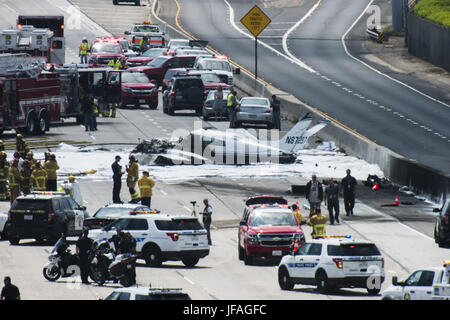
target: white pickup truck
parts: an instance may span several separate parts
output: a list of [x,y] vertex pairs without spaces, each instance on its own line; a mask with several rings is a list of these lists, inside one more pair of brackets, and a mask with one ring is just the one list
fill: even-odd
[[428,267],[417,269],[410,274],[406,280],[400,282],[395,275],[392,279],[392,285],[384,291],[382,293],[382,300],[450,300],[450,260],[446,260],[442,267]]

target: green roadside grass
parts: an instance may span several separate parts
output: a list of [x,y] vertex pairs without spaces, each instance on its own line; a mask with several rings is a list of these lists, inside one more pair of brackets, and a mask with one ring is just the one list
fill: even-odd
[[421,0],[414,6],[414,13],[418,16],[432,21],[450,28],[450,0]]

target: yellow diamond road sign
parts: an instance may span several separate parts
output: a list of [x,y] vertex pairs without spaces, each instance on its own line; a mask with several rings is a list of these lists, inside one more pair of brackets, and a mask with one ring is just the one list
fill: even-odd
[[243,25],[256,37],[262,32],[271,21],[257,5],[256,5],[240,20]]

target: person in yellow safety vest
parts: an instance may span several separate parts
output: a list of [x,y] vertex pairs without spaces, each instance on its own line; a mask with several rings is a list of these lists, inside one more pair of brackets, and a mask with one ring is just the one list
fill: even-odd
[[326,231],[325,229],[327,218],[319,212],[320,213],[313,213],[307,223],[310,227],[311,225],[313,229],[313,231],[310,235],[314,238],[322,237],[326,236]]
[[84,37],[81,43],[78,48],[79,48],[80,63],[84,63],[87,64],[87,55],[90,50],[90,46],[88,42],[86,37]]
[[1,151],[0,156],[0,201],[3,201],[8,199],[8,194],[9,196],[8,189],[8,184],[7,184],[9,177],[9,164],[7,160],[7,154],[3,151]]
[[302,222],[302,215],[299,210],[298,206],[295,204],[293,204],[292,207],[293,212],[295,215],[298,221],[299,226]]
[[30,184],[30,177],[32,172],[31,163],[32,162],[27,159],[25,159],[22,164],[22,168],[21,172],[23,179],[20,184],[20,188],[24,196],[31,193]]
[[33,171],[30,178],[30,183],[34,190],[37,191],[46,191],[47,187],[47,176],[48,178],[47,172],[41,165],[39,161],[36,163],[36,167]]
[[31,166],[31,170],[34,170],[36,162],[38,161],[33,157],[34,155],[32,151],[29,151],[26,156],[26,160],[28,160],[30,162]]
[[143,36],[139,42],[139,46],[141,51],[143,52],[144,51],[148,48],[150,48],[150,44],[149,40],[147,36]]
[[129,159],[129,163],[126,167],[126,172],[128,173],[127,180],[127,186],[128,186],[131,197],[131,199],[130,203],[137,203],[140,199],[139,200],[139,195],[136,191],[135,188],[139,178],[139,166],[136,160],[134,155],[130,155]]
[[47,191],[57,191],[57,175],[56,171],[60,168],[56,160],[56,158],[55,154],[51,154],[49,160],[44,163],[43,167],[46,171],[48,175],[47,186]]
[[119,57],[114,57],[113,59],[109,61],[108,66],[110,66],[116,69],[117,70],[122,69],[122,64],[118,58]]
[[155,185],[155,182],[149,176],[149,172],[147,171],[143,171],[143,176],[138,180],[138,184],[140,191],[141,204],[147,206],[151,209],[151,203],[152,189]]
[[18,166],[19,160],[15,158],[12,162],[11,166],[9,169],[9,178],[10,200],[11,205],[20,194],[20,183],[22,182],[23,178],[19,171]]
[[23,139],[23,138],[22,134],[17,134],[16,137],[16,150],[20,155],[23,158],[25,158],[26,154],[29,150],[27,152],[27,144]]
[[93,121],[94,131],[97,131],[97,117],[99,116],[98,101],[95,97],[93,100],[93,115],[94,113]]

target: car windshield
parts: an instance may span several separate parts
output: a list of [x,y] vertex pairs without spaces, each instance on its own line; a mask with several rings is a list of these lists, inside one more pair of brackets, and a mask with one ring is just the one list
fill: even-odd
[[177,47],[181,46],[185,46],[189,44],[189,40],[187,39],[180,39],[176,40],[171,40],[169,44],[169,46],[171,49],[175,49]]
[[163,54],[167,49],[165,48],[152,48],[146,51],[142,54],[143,57],[147,57],[154,58],[159,56]]
[[298,224],[292,212],[270,212],[264,211],[266,212],[255,212],[251,217],[250,226],[293,226],[297,226]]
[[205,60],[200,62],[199,62],[198,66],[200,70],[221,70],[231,72],[231,68],[229,62],[225,60],[224,61],[218,60]]
[[178,79],[176,82],[176,88],[181,90],[188,89],[194,87],[202,87],[202,83],[201,79]]
[[160,56],[162,57],[157,57],[153,60],[147,64],[147,66],[156,67],[161,67],[169,58],[170,57]]
[[120,217],[129,215],[132,210],[131,208],[127,208],[107,207],[103,207],[105,208],[100,208],[94,215],[95,218],[118,218]]
[[129,44],[127,40],[119,40],[120,45],[121,45],[124,50],[128,50],[129,48]]
[[328,255],[333,256],[366,256],[381,255],[378,249],[375,244],[363,244],[359,243],[359,244],[356,243],[354,244],[329,245],[328,246]]
[[167,80],[171,79],[174,75],[183,74],[187,74],[187,72],[183,70],[168,69],[165,75],[164,79]]
[[205,73],[201,74],[201,79],[205,82],[221,82],[219,77],[216,74],[212,73]]
[[207,54],[207,52],[203,50],[181,50],[178,52],[176,52],[180,55],[191,55],[195,56],[198,55],[203,55]]
[[267,99],[255,98],[242,98],[240,103],[241,105],[242,106],[247,105],[258,106],[267,107],[270,105]]
[[97,43],[92,46],[92,52],[95,53],[122,53],[121,47],[119,44],[115,43]]
[[[207,98],[207,100],[213,100],[214,98],[215,91],[213,90],[214,91],[209,91]],[[230,91],[227,90],[223,90],[223,100],[227,100],[227,97],[230,92]]]
[[138,72],[123,72],[122,75],[122,83],[150,83],[150,81],[144,73]]
[[139,26],[134,26],[133,31],[134,32],[148,32],[159,33],[160,31],[158,26],[150,25],[141,25]]
[[170,231],[193,230],[199,230],[203,229],[203,227],[199,222],[197,219],[175,219],[171,220],[155,220],[155,224],[159,231],[160,230]]
[[51,207],[51,201],[49,200],[28,199],[27,199],[17,199],[13,204],[11,208],[11,210],[23,210],[27,209],[34,210],[44,210],[48,211]]

